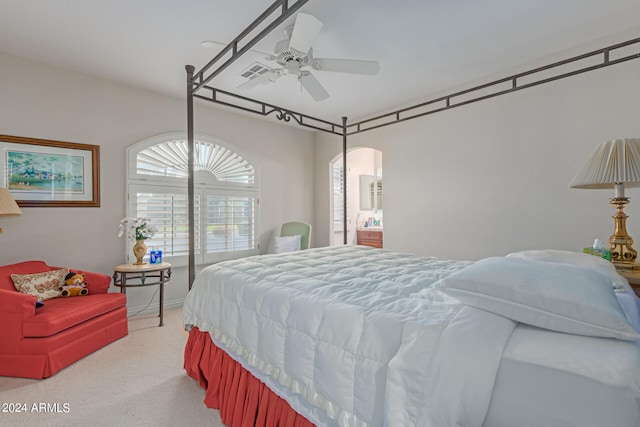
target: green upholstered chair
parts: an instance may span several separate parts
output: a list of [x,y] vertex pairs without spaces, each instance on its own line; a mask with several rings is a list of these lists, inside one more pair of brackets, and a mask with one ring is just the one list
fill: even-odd
[[311,232],[312,227],[308,224],[301,222],[289,222],[282,225],[281,230],[281,237],[301,235],[301,239],[300,250],[309,248]]

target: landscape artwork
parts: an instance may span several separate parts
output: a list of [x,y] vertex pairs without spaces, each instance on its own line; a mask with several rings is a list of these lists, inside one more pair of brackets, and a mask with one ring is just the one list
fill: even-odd
[[100,207],[99,167],[100,159],[100,146],[94,145],[7,135],[0,135],[0,186],[8,189],[20,207]]
[[8,190],[35,193],[43,192],[48,193],[82,193],[84,189],[84,157],[76,156],[20,151],[7,151],[7,164]]

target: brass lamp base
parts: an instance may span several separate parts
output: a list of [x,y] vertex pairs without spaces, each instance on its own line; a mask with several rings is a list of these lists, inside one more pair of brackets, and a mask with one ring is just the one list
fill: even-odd
[[616,268],[625,269],[630,269],[637,268],[636,260],[637,256],[637,251],[632,247],[633,243],[633,239],[628,234],[626,228],[626,220],[628,217],[623,210],[624,206],[629,203],[628,197],[617,197],[610,199],[610,203],[616,208],[616,213],[613,217],[615,225],[614,234],[610,237],[609,242],[611,254],[611,261]]

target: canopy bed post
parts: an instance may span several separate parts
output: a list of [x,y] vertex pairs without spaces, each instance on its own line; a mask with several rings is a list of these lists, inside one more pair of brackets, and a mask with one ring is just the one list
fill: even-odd
[[185,67],[187,74],[187,132],[188,154],[188,180],[187,184],[188,196],[189,249],[188,262],[189,266],[188,279],[188,287],[190,291],[195,277],[195,232],[194,228],[195,224],[194,205],[194,127],[193,104],[193,75],[195,71],[195,67],[191,65],[186,65]]
[[347,127],[346,125],[347,121],[347,117],[343,115],[342,120],[343,152],[343,244],[347,244],[347,190]]

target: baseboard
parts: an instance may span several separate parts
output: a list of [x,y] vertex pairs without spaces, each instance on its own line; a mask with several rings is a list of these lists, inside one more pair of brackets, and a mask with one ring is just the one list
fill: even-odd
[[[135,307],[127,307],[127,317],[133,317],[133,316],[151,313],[159,313],[159,302],[154,302],[147,305]],[[184,298],[178,299],[169,301],[165,301],[164,306],[164,310],[182,307],[184,302]]]

